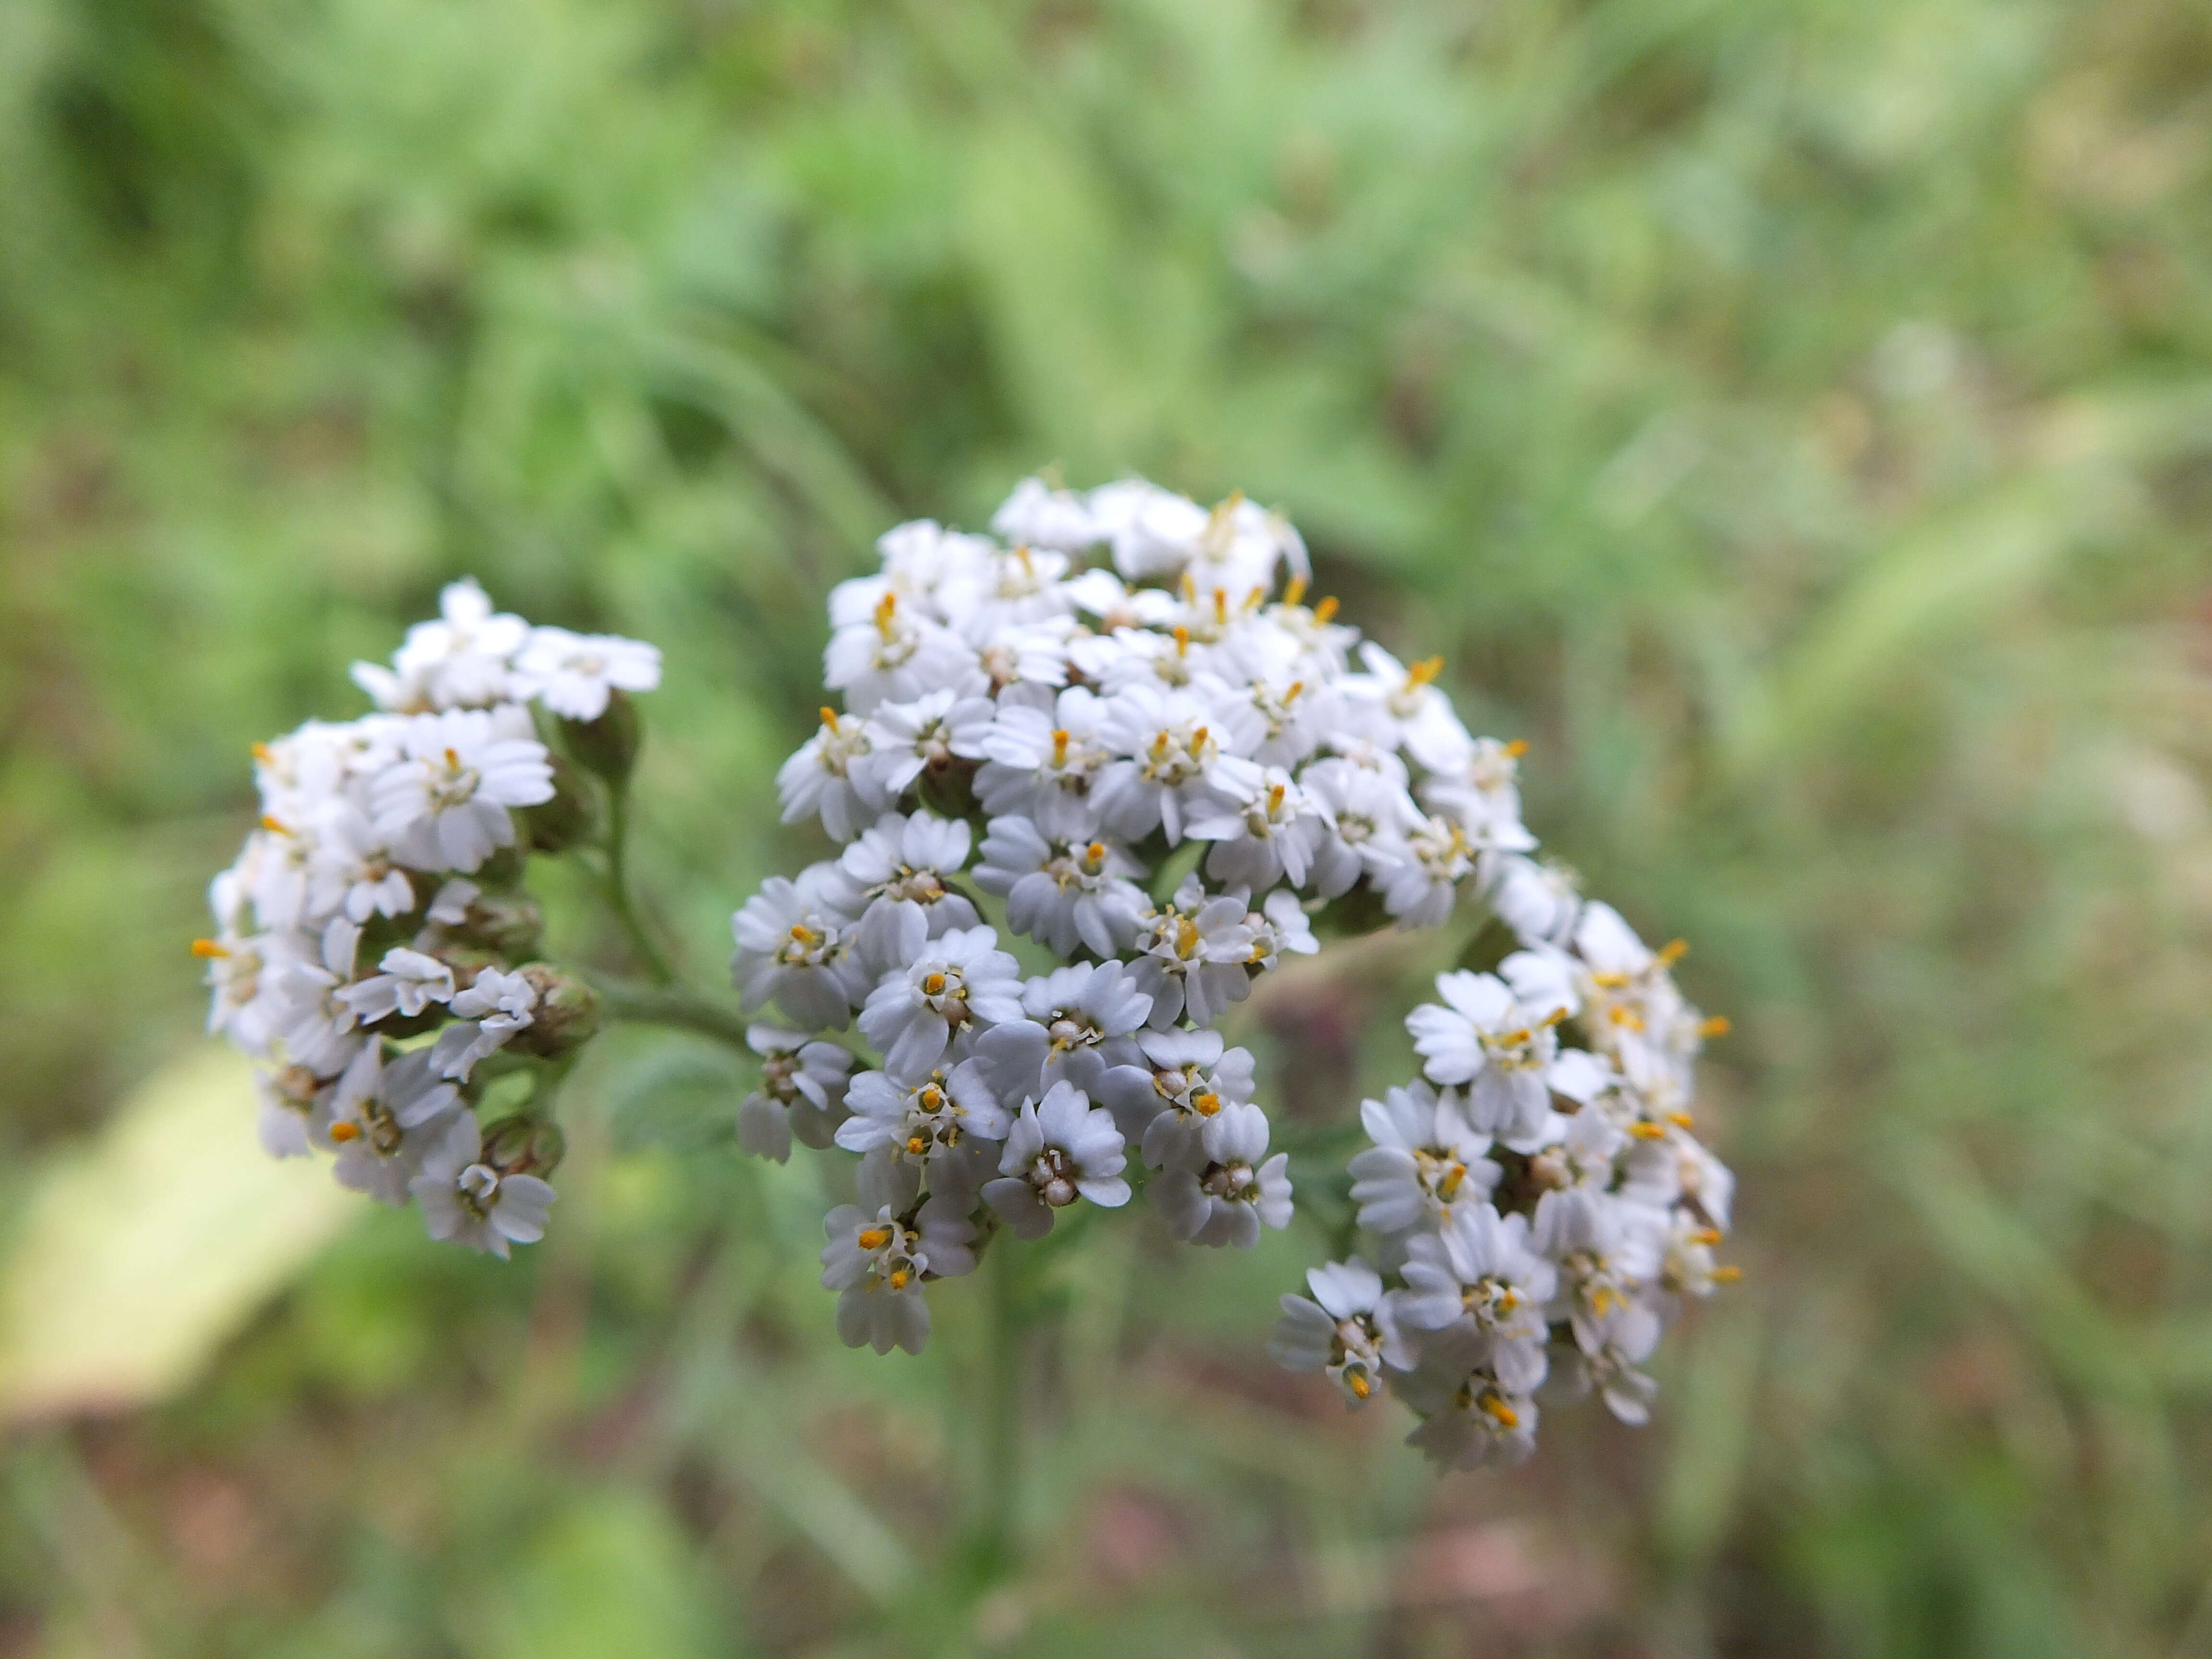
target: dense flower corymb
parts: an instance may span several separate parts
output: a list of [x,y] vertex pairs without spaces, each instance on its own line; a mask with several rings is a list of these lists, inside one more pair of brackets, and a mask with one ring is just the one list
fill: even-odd
[[[1440,683],[1440,660],[1403,662],[1312,605],[1305,546],[1285,519],[1237,497],[1211,510],[1137,479],[1079,494],[1026,479],[984,536],[916,521],[881,538],[879,569],[832,592],[823,684],[841,699],[777,775],[785,822],[816,822],[836,850],[793,878],[772,880],[736,915],[735,980],[748,1010],[775,1008],[799,1029],[756,1038],[767,1076],[740,1115],[744,1146],[780,1158],[797,1138],[859,1153],[860,1203],[832,1212],[823,1268],[848,1342],[917,1349],[927,1334],[926,1287],[1091,1206],[1120,1207],[1139,1187],[1174,1237],[1194,1244],[1244,1246],[1291,1219],[1294,1194],[1246,1054],[1213,1029],[1260,977],[1361,915],[1432,927],[1469,903],[1499,922],[1513,945],[1447,975],[1408,1022],[1426,1074],[1363,1109],[1373,1144],[1353,1158],[1346,1191],[1370,1249],[1310,1275],[1312,1297],[1288,1297],[1275,1351],[1287,1365],[1325,1371],[1355,1405],[1389,1390],[1423,1418],[1413,1439],[1448,1466],[1516,1460],[1534,1447],[1539,1386],[1595,1389],[1619,1415],[1640,1419],[1651,1385],[1638,1367],[1686,1299],[1712,1289],[1732,1182],[1690,1133],[1694,1058],[1710,1030],[1670,976],[1678,948],[1650,949],[1563,870],[1535,861],[1516,787],[1522,745],[1468,732]],[[1026,978],[1009,945],[1022,937],[1064,964]],[[490,625],[471,611],[449,631],[472,640]]]

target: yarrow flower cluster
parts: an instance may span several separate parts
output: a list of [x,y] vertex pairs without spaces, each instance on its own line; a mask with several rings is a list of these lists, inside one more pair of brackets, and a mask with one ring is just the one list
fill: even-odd
[[500,1255],[541,1237],[555,1192],[543,1177],[560,1158],[558,1129],[529,1102],[496,1119],[485,1114],[485,1094],[495,1077],[520,1069],[552,1076],[597,1024],[594,994],[574,976],[536,958],[539,915],[521,884],[526,856],[574,844],[592,820],[591,772],[618,788],[634,743],[624,696],[658,684],[659,653],[637,641],[531,625],[495,610],[480,587],[466,580],[445,589],[440,619],[413,627],[390,666],[359,663],[353,675],[379,710],[344,723],[312,722],[254,750],[262,816],[234,864],[211,884],[215,934],[197,943],[213,991],[210,1025],[258,1063],[261,1144],[277,1158],[332,1152],[338,1182],[392,1205],[417,1202],[431,1235]]
[[[1731,1178],[1690,1134],[1693,1059],[1711,1032],[1670,978],[1675,948],[1653,951],[1559,867],[1534,861],[1516,784],[1521,745],[1470,734],[1437,683],[1439,660],[1404,664],[1306,598],[1306,549],[1286,520],[1238,497],[1210,509],[1137,479],[1077,494],[1029,479],[998,511],[990,537],[910,522],[880,539],[881,569],[832,592],[824,681],[840,700],[777,777],[785,822],[816,822],[839,850],[790,878],[772,878],[735,916],[734,978],[746,1008],[789,1022],[751,1028],[764,1079],[738,1115],[742,1145],[780,1161],[798,1139],[857,1153],[859,1202],[830,1212],[822,1266],[847,1343],[919,1352],[928,1334],[927,1285],[970,1272],[997,1232],[1037,1239],[1069,1214],[1144,1200],[1185,1243],[1244,1248],[1292,1218],[1292,1186],[1255,1091],[1253,1058],[1213,1028],[1283,957],[1316,951],[1315,925],[1437,927],[1463,901],[1486,905],[1518,945],[1488,970],[1450,972],[1409,1022],[1427,1076],[1363,1108],[1371,1145],[1352,1161],[1350,1196],[1371,1254],[1313,1270],[1310,1297],[1287,1297],[1274,1351],[1286,1365],[1326,1371],[1355,1406],[1388,1388],[1422,1419],[1411,1438],[1448,1467],[1519,1458],[1533,1449],[1538,1388],[1597,1389],[1619,1416],[1641,1421],[1652,1386],[1638,1368],[1683,1299],[1711,1291]],[[1063,965],[1026,975],[1008,945],[1018,937]]]

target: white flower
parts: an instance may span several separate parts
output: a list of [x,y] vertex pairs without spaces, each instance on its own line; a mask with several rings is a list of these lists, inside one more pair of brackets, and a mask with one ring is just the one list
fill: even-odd
[[1545,1311],[1556,1292],[1556,1269],[1531,1248],[1528,1219],[1519,1212],[1504,1216],[1486,1203],[1455,1205],[1436,1235],[1413,1237],[1401,1273],[1407,1288],[1393,1293],[1397,1316],[1405,1326],[1427,1332],[1465,1323],[1488,1340],[1490,1367],[1510,1395],[1529,1395],[1543,1382],[1547,1370]]
[[841,715],[827,706],[820,710],[820,729],[784,763],[776,775],[783,823],[789,824],[818,815],[826,832],[837,842],[849,841],[886,803],[873,756],[874,745],[869,722],[857,714]]
[[984,1184],[981,1194],[1018,1237],[1036,1238],[1051,1230],[1054,1212],[1081,1197],[1103,1207],[1117,1207],[1127,1202],[1131,1189],[1120,1173],[1127,1164],[1123,1141],[1109,1111],[1091,1106],[1085,1094],[1064,1079],[1054,1085],[1041,1101],[1025,1104],[1008,1133],[999,1167],[1001,1177]]
[[1350,1164],[1359,1225],[1378,1234],[1395,1235],[1433,1229],[1461,1206],[1482,1203],[1495,1188],[1503,1172],[1487,1156],[1489,1139],[1468,1125],[1460,1093],[1418,1081],[1362,1103],[1361,1121],[1374,1145],[1356,1154]]
[[432,1066],[441,1077],[465,1081],[477,1064],[532,1024],[538,996],[531,981],[520,972],[505,972],[489,967],[479,969],[471,986],[454,994],[449,1006],[459,1022],[441,1032],[433,1049]]
[[804,872],[797,881],[775,877],[732,918],[737,950],[732,963],[732,978],[749,1012],[774,1000],[792,1018],[810,1030],[843,1027],[866,993],[869,978],[854,947],[852,923],[830,905],[834,866],[817,865]]
[[529,735],[528,718],[514,705],[496,711],[465,710],[416,716],[404,729],[400,758],[376,776],[369,791],[374,828],[400,861],[420,870],[473,872],[496,849],[512,845],[515,837],[509,809],[549,801],[555,792],[546,750]]
[[972,1270],[974,1227],[967,1214],[967,1197],[933,1196],[915,1209],[913,1168],[866,1160],[860,1165],[860,1204],[837,1206],[824,1219],[828,1243],[822,1253],[823,1285],[841,1292],[836,1320],[840,1338],[849,1346],[872,1346],[881,1355],[896,1346],[915,1354],[922,1351],[931,1324],[921,1290],[926,1277],[957,1276]]
[[962,697],[947,687],[908,702],[882,704],[874,710],[868,724],[872,751],[865,764],[871,771],[876,791],[886,803],[896,800],[928,770],[945,771],[958,759],[981,759],[983,740],[991,729],[996,710],[988,697]]
[[376,915],[396,918],[412,911],[416,899],[409,875],[398,866],[389,847],[364,812],[349,800],[334,800],[321,817],[310,865],[309,908],[318,915],[342,914],[356,924],[365,924]]
[[1354,1407],[1365,1404],[1381,1384],[1383,1365],[1407,1370],[1414,1364],[1413,1349],[1399,1331],[1379,1273],[1357,1256],[1346,1261],[1310,1269],[1307,1276],[1313,1299],[1288,1293],[1281,1298],[1282,1315],[1270,1346],[1271,1354],[1288,1370],[1323,1371]]
[[1150,904],[1132,879],[1146,872],[1118,843],[1101,836],[1048,837],[1027,817],[1000,817],[990,820],[975,875],[978,887],[1006,898],[1006,923],[1014,933],[1034,939],[1062,955],[1072,954],[1080,944],[1102,957],[1110,957],[1130,942]]
[[1171,902],[1146,916],[1135,944],[1140,956],[1134,965],[1138,986],[1153,999],[1152,1024],[1164,1030],[1184,1014],[1196,1025],[1212,1024],[1229,1006],[1249,995],[1256,939],[1245,899],[1241,894],[1207,896],[1195,875],[1185,878]]
[[1150,1012],[1151,1002],[1124,964],[1112,963],[1076,964],[1029,981],[1022,993],[1023,1020],[998,1026],[981,1038],[978,1048],[1007,1099],[1041,1097],[1055,1083],[1066,1079],[1095,1097],[1109,1069],[1143,1065],[1145,1058],[1138,1036]]
[[1080,842],[1092,838],[1101,822],[1095,794],[1098,776],[1113,757],[1100,734],[1108,707],[1091,690],[1078,687],[1060,693],[1050,710],[1022,705],[1000,706],[993,723],[975,741],[985,759],[975,780],[975,790],[988,813],[995,817],[1018,816],[1031,819],[1042,835]]
[[366,663],[354,664],[353,678],[383,708],[403,713],[480,706],[500,702],[509,695],[509,662],[528,635],[528,626],[519,617],[493,611],[490,599],[471,578],[449,585],[441,595],[441,620],[412,626],[390,670]]
[[1486,1133],[1509,1140],[1527,1134],[1541,1124],[1551,1108],[1547,1072],[1559,1051],[1556,1024],[1569,1012],[1554,1000],[1549,1007],[1524,1003],[1498,975],[1458,971],[1439,975],[1436,986],[1448,1006],[1422,1005],[1406,1021],[1430,1079],[1444,1085],[1471,1084],[1470,1121]]
[[900,1077],[919,1077],[933,1066],[955,1038],[971,1035],[979,1027],[1020,1018],[1018,967],[1014,957],[996,949],[996,932],[987,927],[951,930],[928,944],[913,963],[888,973],[867,999],[858,1020],[861,1031],[884,1055],[886,1069]]
[[1037,477],[1024,478],[993,516],[991,528],[1012,544],[1067,551],[1077,551],[1103,538],[1085,499],[1073,492],[1051,488]]
[[1528,750],[1525,742],[1508,743],[1487,737],[1473,740],[1454,767],[1437,769],[1423,786],[1423,799],[1431,811],[1454,819],[1475,847],[1510,853],[1526,852],[1536,842],[1522,824],[1516,781],[1518,759]]
[[1378,872],[1386,910],[1404,928],[1441,927],[1456,904],[1459,883],[1477,868],[1476,854],[1459,825],[1447,818],[1437,817],[1420,822],[1389,849],[1394,858],[1386,872]]
[[1247,918],[1254,933],[1249,964],[1260,972],[1273,971],[1283,954],[1316,954],[1320,948],[1305,908],[1293,892],[1279,890],[1268,896],[1262,910]]
[[1146,1190],[1176,1237],[1184,1242],[1214,1247],[1249,1248],[1257,1242],[1262,1224],[1277,1230],[1289,1225],[1293,1208],[1285,1153],[1266,1156],[1270,1128],[1265,1114],[1256,1105],[1223,1105],[1218,1123],[1208,1136],[1211,1158],[1200,1169],[1173,1164],[1153,1177]]
[[1102,769],[1094,788],[1097,810],[1105,823],[1132,841],[1158,827],[1164,829],[1170,846],[1182,839],[1187,801],[1210,780],[1222,754],[1220,718],[1208,701],[1197,695],[1139,684],[1119,693],[1109,701],[1100,738],[1119,758]]
[[[416,1049],[386,1064],[374,1060],[349,1068],[339,1085],[319,1103],[318,1139],[338,1152],[332,1172],[339,1184],[396,1206],[408,1201],[409,1184],[462,1104],[456,1087],[434,1075],[427,1052]],[[374,1043],[367,1052],[378,1054]]]
[[966,865],[972,832],[965,821],[941,819],[919,811],[910,817],[888,813],[846,847],[836,866],[848,890],[839,895],[839,908],[860,918],[854,941],[870,970],[878,974],[903,965],[925,940],[955,928],[972,928],[981,921],[971,902],[949,884]]
[[849,710],[866,716],[882,702],[908,702],[940,689],[982,690],[972,649],[955,632],[919,613],[918,606],[900,605],[896,593],[885,592],[869,620],[837,629],[824,653],[824,684],[844,693]]
[[580,635],[554,626],[533,629],[515,661],[514,695],[538,701],[551,713],[572,720],[593,721],[605,714],[613,691],[645,692],[657,688],[661,676],[661,653],[650,644],[612,635]]
[[845,1100],[852,1115],[836,1132],[836,1145],[866,1155],[881,1150],[896,1161],[924,1165],[960,1150],[971,1139],[996,1142],[1005,1139],[1012,1120],[986,1079],[984,1063],[971,1059],[945,1071],[939,1068],[912,1085],[896,1082],[885,1072],[866,1071],[852,1079]]
[[1229,1149],[1220,1126],[1225,1109],[1250,1103],[1255,1087],[1253,1054],[1242,1048],[1226,1048],[1218,1030],[1146,1030],[1137,1034],[1139,1060],[1110,1068],[1099,1081],[1097,1093],[1113,1112],[1126,1139],[1139,1146],[1146,1166],[1158,1169],[1173,1166],[1200,1171]]
[[1191,838],[1215,842],[1205,864],[1207,875],[1217,881],[1262,892],[1285,880],[1293,887],[1304,887],[1330,828],[1325,810],[1280,769],[1229,757],[1216,764],[1211,781],[1212,799],[1194,801],[1185,830]]
[[325,928],[317,956],[310,957],[295,946],[266,970],[267,1020],[276,1043],[287,1058],[326,1077],[336,1075],[353,1059],[363,1039],[357,1030],[358,1018],[343,994],[352,975],[359,930],[340,917]]
[[1449,1331],[1425,1345],[1420,1361],[1411,1374],[1395,1384],[1399,1395],[1425,1419],[1407,1439],[1444,1469],[1516,1465],[1532,1455],[1540,1412],[1533,1398],[1511,1393],[1486,1367],[1488,1341],[1478,1334],[1463,1328]]
[[1592,1185],[1548,1193],[1539,1207],[1532,1237],[1534,1247],[1559,1269],[1549,1319],[1568,1321],[1578,1346],[1586,1354],[1603,1349],[1624,1318],[1638,1326],[1648,1315],[1637,1299],[1639,1289],[1656,1279],[1663,1263],[1667,1218],[1653,1211],[1615,1200]]
[[1434,684],[1443,665],[1442,658],[1432,658],[1407,667],[1372,640],[1361,644],[1360,654],[1368,673],[1346,678],[1339,686],[1352,722],[1385,747],[1401,748],[1429,772],[1452,775],[1468,767],[1475,744],[1451,708],[1449,697]]
[[443,961],[405,947],[393,947],[381,958],[379,974],[339,989],[336,994],[362,1024],[375,1024],[396,1013],[409,1019],[420,1016],[431,1004],[449,1002],[455,993],[453,970]]
[[1539,862],[1517,855],[1504,855],[1497,860],[1488,880],[1490,906],[1524,944],[1562,946],[1571,939],[1580,911],[1580,898],[1574,873],[1557,865]]
[[747,1029],[746,1043],[762,1060],[762,1086],[740,1103],[735,1129],[738,1144],[745,1152],[781,1163],[787,1161],[794,1133],[805,1145],[819,1149],[830,1146],[846,1096],[854,1056],[836,1043],[811,1040],[806,1035],[757,1023]]
[[420,1171],[409,1183],[409,1190],[422,1209],[429,1236],[507,1260],[513,1244],[534,1243],[542,1238],[555,1192],[548,1182],[528,1173],[505,1173],[481,1161],[481,1140],[475,1119],[464,1112],[449,1123],[439,1141],[423,1156]]

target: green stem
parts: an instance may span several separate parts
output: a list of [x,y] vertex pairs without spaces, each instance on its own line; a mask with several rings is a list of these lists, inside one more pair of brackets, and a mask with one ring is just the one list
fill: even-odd
[[595,976],[592,982],[600,997],[603,1013],[611,1020],[660,1025],[693,1031],[715,1039],[744,1053],[751,1053],[746,1041],[747,1020],[733,1007],[678,984],[646,984]]
[[980,1465],[981,1484],[973,1553],[979,1577],[985,1586],[1009,1575],[1018,1561],[1024,1415],[1024,1352],[1017,1241],[1010,1233],[994,1240],[984,1263],[989,1290],[988,1336],[984,1359],[982,1425],[985,1437]]
[[672,969],[637,911],[630,893],[627,871],[627,848],[629,821],[629,792],[626,781],[612,785],[609,791],[609,825],[606,846],[605,895],[611,909],[651,977],[659,985],[670,985],[676,979]]

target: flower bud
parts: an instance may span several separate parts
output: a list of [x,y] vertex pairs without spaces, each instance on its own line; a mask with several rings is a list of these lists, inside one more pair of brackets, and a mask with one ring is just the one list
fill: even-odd
[[580,764],[617,786],[627,778],[635,761],[641,738],[641,730],[635,703],[619,689],[610,690],[606,708],[598,718],[586,721],[562,720],[561,729],[569,751]]
[[555,794],[549,799],[520,812],[526,844],[533,851],[556,854],[586,839],[592,833],[595,814],[592,796],[586,782],[573,768],[557,756],[550,757]]
[[516,1048],[544,1058],[558,1058],[569,1054],[589,1040],[599,1027],[600,1000],[597,992],[581,978],[544,963],[530,963],[519,970],[538,994],[531,1024],[516,1036]]
[[526,959],[537,950],[543,931],[543,910],[538,902],[524,892],[484,893],[471,904],[465,921],[457,932],[467,939],[480,943],[505,962]]
[[505,1175],[530,1174],[543,1177],[550,1175],[565,1157],[565,1136],[556,1123],[546,1119],[521,1115],[505,1120],[488,1130],[483,1147],[483,1159]]

